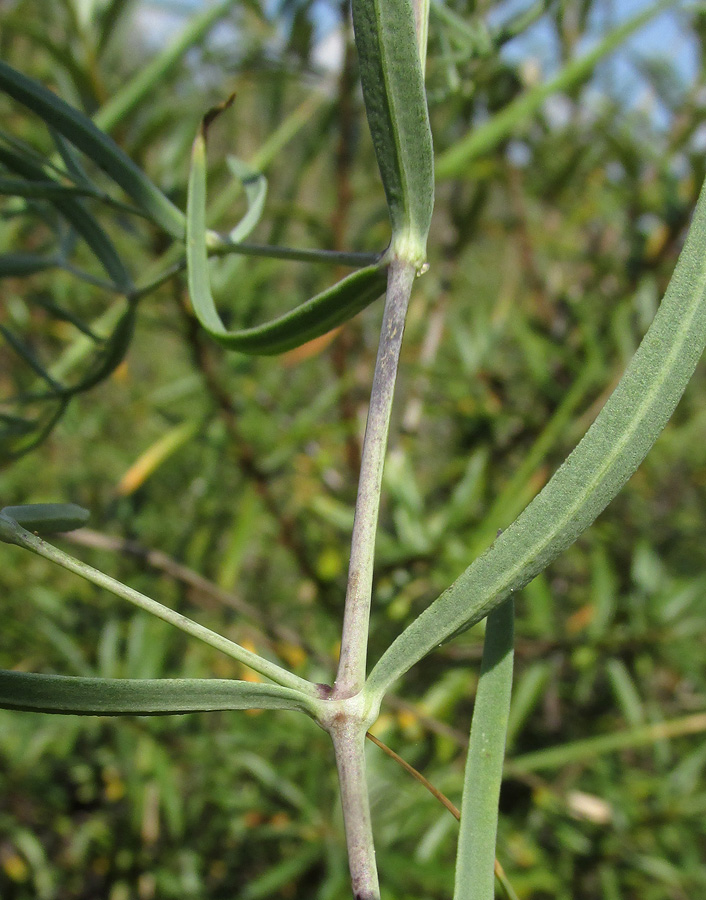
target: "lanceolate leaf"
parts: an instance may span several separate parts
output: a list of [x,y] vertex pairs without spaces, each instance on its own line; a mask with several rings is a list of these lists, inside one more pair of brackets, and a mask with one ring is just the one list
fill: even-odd
[[499,800],[512,689],[514,628],[514,600],[509,600],[488,615],[480,676],[474,704],[469,746],[465,772],[456,868],[454,900],[495,900],[495,853]]
[[84,153],[131,197],[138,207],[175,238],[184,238],[184,215],[150,180],[110,137],[103,132],[86,116],[41,85],[0,61],[0,89],[39,116],[49,127],[53,128]]
[[706,188],[702,190],[687,240],[657,315],[620,382],[584,438],[537,497],[482,555],[419,617],[397,639],[383,655],[369,677],[369,690],[382,693],[391,683],[442,642],[475,624],[515,591],[523,587],[578,538],[608,504],[638,467],[672,414],[706,345]]
[[360,75],[368,121],[390,213],[392,229],[392,251],[418,267],[426,259],[426,241],[430,225],[434,196],[433,150],[419,50],[411,0],[353,0],[352,7],[355,37],[360,63]]
[[0,708],[60,714],[97,715],[165,715],[220,710],[263,709],[293,709],[309,712],[306,699],[296,691],[276,685],[221,679],[112,679],[51,675],[0,670]]
[[386,285],[386,271],[384,266],[370,266],[357,271],[329,289],[302,304],[290,312],[261,326],[231,332],[225,328],[216,308],[211,291],[208,269],[206,218],[206,179],[205,138],[202,128],[194,142],[187,203],[187,258],[189,290],[194,311],[200,323],[213,338],[227,348],[258,355],[274,355],[301,345],[345,322],[380,296]]

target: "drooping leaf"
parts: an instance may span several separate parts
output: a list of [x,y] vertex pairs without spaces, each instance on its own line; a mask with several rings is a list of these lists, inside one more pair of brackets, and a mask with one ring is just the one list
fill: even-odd
[[187,260],[189,289],[194,311],[200,323],[213,338],[227,348],[253,354],[272,355],[297,347],[347,321],[381,295],[385,288],[386,272],[382,265],[369,266],[358,271],[288,313],[260,326],[231,332],[225,328],[218,312],[211,292],[209,279],[206,219],[206,180],[205,135],[202,127],[194,142],[187,203]]

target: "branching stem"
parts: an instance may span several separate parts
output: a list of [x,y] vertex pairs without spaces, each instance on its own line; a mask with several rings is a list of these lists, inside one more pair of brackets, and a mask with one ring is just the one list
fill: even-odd
[[343,698],[354,695],[362,689],[365,677],[375,544],[383,469],[395,383],[407,309],[416,270],[411,264],[394,258],[389,267],[386,300],[363,447],[353,531],[339,666],[334,691],[334,697]]
[[317,692],[311,684],[270,661],[263,658],[219,634],[127,586],[108,575],[73,557],[37,536],[23,530],[17,544],[57,564],[157,617],[235,659],[278,684],[297,690],[307,696],[311,696]]

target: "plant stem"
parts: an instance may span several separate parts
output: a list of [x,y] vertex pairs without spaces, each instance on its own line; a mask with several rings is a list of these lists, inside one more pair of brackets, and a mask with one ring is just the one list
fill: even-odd
[[358,721],[349,719],[343,715],[329,730],[333,743],[338,773],[351,880],[354,900],[379,900],[380,893],[371,824],[365,764],[365,726]]
[[339,666],[333,696],[343,698],[354,695],[362,689],[365,677],[375,544],[383,469],[395,383],[407,309],[415,273],[414,265],[394,258],[389,267],[386,300],[363,447],[352,539]]
[[108,575],[77,559],[22,528],[17,544],[24,547],[101,587],[196,638],[223,652],[276,683],[298,691],[308,696],[316,695],[316,688],[309,682],[289,672],[285,669],[247,650],[236,643],[131,588]]

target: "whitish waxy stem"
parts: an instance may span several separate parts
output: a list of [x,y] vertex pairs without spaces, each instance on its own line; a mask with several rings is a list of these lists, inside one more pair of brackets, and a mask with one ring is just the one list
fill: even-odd
[[371,823],[365,764],[365,728],[359,721],[342,716],[329,730],[333,742],[338,773],[353,896],[354,900],[379,900],[380,894]]
[[415,274],[414,265],[394,259],[389,268],[387,294],[364,441],[353,531],[339,666],[333,696],[339,698],[353,696],[362,689],[365,678],[368,634],[376,533],[384,462],[395,383],[407,309]]

